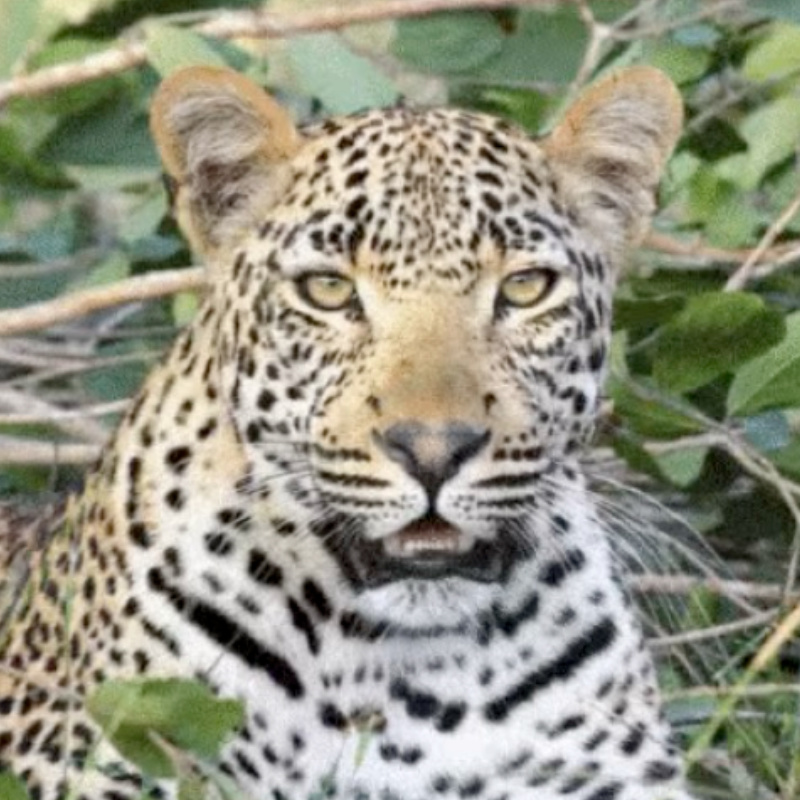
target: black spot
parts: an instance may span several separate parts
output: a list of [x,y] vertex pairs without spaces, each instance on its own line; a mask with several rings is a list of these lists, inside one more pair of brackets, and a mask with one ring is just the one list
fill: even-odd
[[366,205],[368,201],[366,195],[359,195],[350,202],[345,209],[345,216],[351,220],[355,220]]
[[283,571],[279,566],[270,561],[264,552],[256,548],[250,550],[248,561],[248,573],[253,580],[263,585],[272,586],[281,586],[283,579]]
[[668,762],[655,760],[648,763],[645,769],[645,780],[649,783],[664,782],[673,779],[678,773],[678,769],[676,765]]
[[623,740],[620,745],[621,751],[628,755],[633,755],[639,750],[645,739],[645,732],[644,727],[640,724],[631,729],[628,734]]
[[237,750],[234,754],[234,757],[238,765],[243,772],[253,779],[256,780],[260,779],[260,774],[255,766],[243,752]]
[[185,497],[182,491],[178,488],[174,488],[167,493],[164,498],[167,505],[174,510],[179,510],[183,508],[185,504]]
[[361,185],[364,182],[368,175],[368,170],[365,169],[352,172],[348,175],[345,181],[345,188],[350,188]]
[[544,584],[550,587],[555,587],[560,585],[569,574],[579,571],[585,565],[585,556],[582,551],[575,549],[571,549],[566,551],[559,559],[548,562],[542,568],[539,574],[539,581]]
[[229,555],[233,551],[234,545],[230,538],[222,532],[216,531],[205,534],[204,539],[207,549],[213,554],[223,556]]
[[319,719],[324,727],[331,728],[338,730],[345,730],[348,726],[348,722],[347,718],[339,708],[332,703],[326,702],[321,705],[319,711]]
[[390,685],[390,698],[404,701],[408,715],[413,718],[426,719],[433,717],[439,712],[441,706],[439,701],[433,694],[413,689],[403,678],[395,678]]
[[319,640],[313,622],[308,614],[293,597],[288,599],[288,607],[293,626],[305,636],[309,649],[312,654],[317,654],[319,651]]
[[460,798],[467,798],[476,797],[481,794],[484,788],[485,784],[484,780],[478,777],[473,777],[459,787],[458,794]]
[[143,523],[139,522],[134,522],[129,526],[128,531],[129,537],[133,543],[143,548],[149,548],[152,544],[152,539]]
[[265,389],[260,392],[257,401],[257,405],[260,410],[265,411],[269,411],[275,403],[277,398],[271,391]]
[[460,725],[464,718],[467,710],[465,703],[452,703],[446,705],[436,720],[435,727],[441,732],[452,732]]
[[166,464],[175,474],[180,475],[184,473],[190,462],[191,458],[191,451],[189,447],[183,446],[179,446],[170,449],[167,453],[165,459]]
[[586,800],[614,800],[619,794],[623,787],[621,783],[613,782],[604,785],[599,788],[586,797]]
[[311,605],[322,619],[329,619],[332,615],[332,607],[327,597],[323,591],[314,580],[309,578],[304,581],[302,588],[304,598],[309,605]]

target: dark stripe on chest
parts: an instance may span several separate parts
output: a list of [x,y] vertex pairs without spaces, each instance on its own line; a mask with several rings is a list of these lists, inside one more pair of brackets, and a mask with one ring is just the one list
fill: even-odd
[[487,704],[484,709],[484,716],[489,721],[498,722],[504,719],[517,707],[528,700],[537,692],[556,681],[565,681],[571,678],[583,664],[609,647],[615,639],[617,632],[615,624],[611,618],[605,617],[590,629],[571,641],[558,657],[536,670],[530,673],[503,695]]
[[197,598],[185,594],[176,587],[167,583],[159,569],[152,569],[148,575],[150,588],[163,595],[178,612],[190,622],[198,627],[211,639],[222,647],[224,651],[238,658],[251,667],[263,671],[292,698],[301,698],[305,693],[305,689],[297,673],[288,661],[273,651],[265,647],[230,617]]

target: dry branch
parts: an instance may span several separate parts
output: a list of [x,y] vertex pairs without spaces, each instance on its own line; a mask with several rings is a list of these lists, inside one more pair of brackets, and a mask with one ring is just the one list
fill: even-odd
[[24,308],[0,312],[0,336],[9,336],[44,328],[105,308],[126,303],[151,299],[184,291],[201,289],[205,282],[204,269],[198,267],[157,272],[124,280],[104,287],[84,290],[49,301],[34,304]]
[[[554,5],[552,0],[438,0],[379,0],[372,2],[343,4],[290,14],[277,14],[265,11],[226,11],[193,28],[198,33],[219,39],[280,38],[304,33],[337,30],[352,25],[423,15],[441,11],[459,9],[495,9],[514,6],[535,5]],[[132,40],[79,60],[41,69],[28,75],[21,75],[0,84],[0,108],[13,97],[32,97],[120,73],[144,63],[147,59],[147,50],[141,41]],[[573,0],[556,0],[556,2],[573,2]]]
[[0,464],[7,466],[41,465],[50,466],[61,464],[70,464],[83,465],[92,463],[98,456],[100,452],[100,445],[70,442],[62,443],[39,441],[27,438],[0,435]]

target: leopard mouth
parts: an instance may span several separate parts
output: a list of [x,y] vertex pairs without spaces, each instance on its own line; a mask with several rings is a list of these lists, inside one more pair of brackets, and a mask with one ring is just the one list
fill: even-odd
[[467,553],[475,543],[474,538],[438,517],[431,515],[414,521],[406,527],[382,540],[385,551],[390,558],[411,559],[440,559]]
[[[335,532],[324,538],[328,548],[340,563],[345,576],[356,590],[362,591],[405,580],[424,580],[431,581],[457,578],[480,583],[496,583],[504,581],[520,553],[511,536],[500,527],[491,539],[478,538],[450,524],[435,514],[430,514],[381,539],[371,540],[362,535],[346,537]],[[341,528],[353,532],[353,525]]]

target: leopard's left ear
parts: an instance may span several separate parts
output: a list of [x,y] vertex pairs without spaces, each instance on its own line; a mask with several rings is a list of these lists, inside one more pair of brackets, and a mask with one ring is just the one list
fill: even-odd
[[212,251],[257,221],[258,215],[286,189],[289,162],[303,142],[287,112],[252,81],[229,69],[213,67],[191,67],[174,73],[160,85],[151,106],[151,129],[174,192],[175,211],[180,225],[193,247],[201,252]]
[[670,79],[656,68],[634,67],[614,73],[589,89],[568,111],[565,117],[543,143],[568,200],[585,222],[602,235],[612,237],[611,246],[624,246],[637,243],[646,231],[655,205],[654,195],[665,166],[681,132],[683,117],[683,106],[680,94]]

